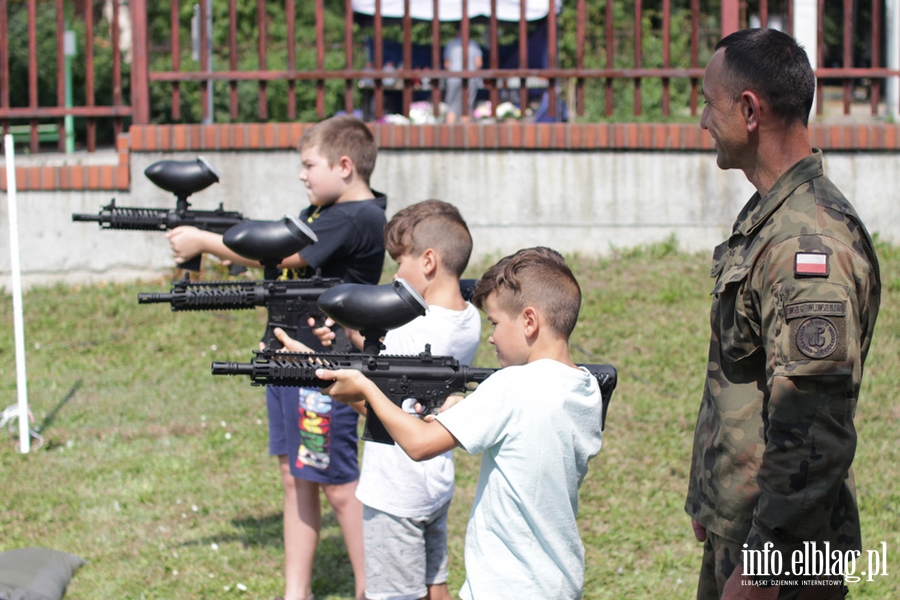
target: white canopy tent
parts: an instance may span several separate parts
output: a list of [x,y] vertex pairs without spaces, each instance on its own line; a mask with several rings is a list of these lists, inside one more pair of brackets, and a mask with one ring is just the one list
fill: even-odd
[[[520,21],[522,2],[526,4],[525,17],[530,21],[547,17],[551,0],[496,0],[497,18],[504,21]],[[462,0],[439,0],[438,7],[439,21],[458,21],[462,19]],[[434,16],[434,0],[410,0],[410,18],[421,20],[432,20]],[[381,16],[387,18],[404,18],[405,0],[381,0]],[[491,13],[491,0],[467,0],[468,17],[489,17]],[[352,4],[354,12],[367,15],[375,15],[375,0],[353,0]],[[561,10],[562,0],[554,0],[556,14]]]

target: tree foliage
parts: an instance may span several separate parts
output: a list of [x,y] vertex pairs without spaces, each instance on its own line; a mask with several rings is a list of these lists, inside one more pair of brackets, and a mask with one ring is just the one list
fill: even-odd
[[[56,14],[55,2],[37,2],[36,7],[36,74],[37,92],[36,105],[42,107],[57,106],[57,72],[62,68],[57,61]],[[10,80],[9,93],[10,107],[26,107],[31,105],[29,78],[28,12],[26,2],[9,3],[7,24]],[[111,50],[110,24],[102,14],[102,3],[95,3],[93,39],[94,52],[93,75],[95,104],[110,106],[113,101],[113,92],[116,85],[113,75],[113,54]],[[85,106],[87,97],[86,35],[85,22],[81,15],[73,16],[70,11],[65,21],[75,34],[76,46],[76,56],[70,61],[72,88],[72,102],[74,106]],[[130,84],[130,66],[123,60],[121,64],[121,91],[124,104],[129,102]],[[107,119],[98,119],[98,139],[112,140],[112,123]],[[86,123],[85,119],[75,119],[76,138],[83,139]]]

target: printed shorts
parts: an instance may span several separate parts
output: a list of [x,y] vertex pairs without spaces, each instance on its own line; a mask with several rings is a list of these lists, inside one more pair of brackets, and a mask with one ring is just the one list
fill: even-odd
[[359,476],[358,447],[358,413],[348,406],[333,400],[316,389],[280,387],[266,387],[266,395],[269,426],[269,454],[275,456],[287,454],[292,476],[318,483],[340,485],[357,480]]

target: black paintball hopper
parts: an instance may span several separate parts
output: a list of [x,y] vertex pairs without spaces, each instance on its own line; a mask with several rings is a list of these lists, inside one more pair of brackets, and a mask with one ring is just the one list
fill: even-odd
[[174,193],[182,201],[195,192],[200,191],[219,181],[219,174],[204,157],[199,156],[196,160],[177,161],[173,160],[165,160],[154,163],[145,169],[144,174],[152,182],[162,189]]
[[265,279],[277,279],[273,272],[284,259],[300,251],[308,245],[317,241],[317,236],[308,226],[292,215],[286,214],[282,219],[273,221],[247,220],[232,227],[225,232],[222,239],[224,245],[241,256],[261,263],[266,269]]
[[322,293],[318,301],[318,305],[322,312],[343,327],[359,331],[365,339],[364,352],[368,354],[378,354],[381,348],[380,340],[388,331],[399,327],[426,313],[428,307],[420,295],[402,278],[396,278],[391,284],[371,285],[346,283],[335,286]]
[[463,298],[466,302],[470,302],[473,300],[475,288],[477,284],[478,280],[476,279],[460,279],[460,292]]

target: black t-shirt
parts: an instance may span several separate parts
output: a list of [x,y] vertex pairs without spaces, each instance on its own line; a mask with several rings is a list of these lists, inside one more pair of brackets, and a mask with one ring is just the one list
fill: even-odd
[[[318,241],[305,247],[300,253],[309,266],[292,272],[289,276],[304,278],[313,276],[317,271],[325,278],[339,278],[346,283],[378,284],[381,278],[385,253],[384,244],[385,213],[387,197],[376,191],[374,199],[338,203],[323,207],[309,206],[300,213],[300,217],[316,234]],[[308,328],[300,328],[297,339],[316,351],[326,350]]]
[[301,212],[300,217],[317,235],[319,241],[304,248],[300,254],[309,265],[305,272],[298,273],[303,277],[311,276],[318,269],[323,277],[337,277],[348,283],[378,284],[381,276],[384,259],[384,229],[386,222],[386,195],[377,192],[374,199],[338,203],[323,207],[309,206]]

